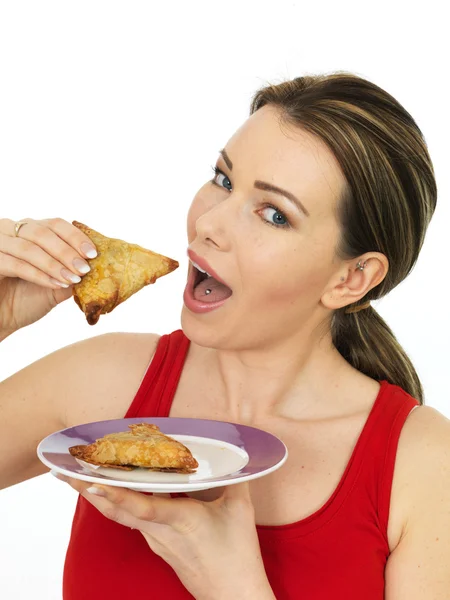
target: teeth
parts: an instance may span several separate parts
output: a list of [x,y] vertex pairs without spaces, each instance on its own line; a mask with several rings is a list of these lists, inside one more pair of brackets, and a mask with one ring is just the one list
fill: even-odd
[[205,274],[209,277],[211,276],[211,275],[199,267],[195,262],[191,260],[191,262],[196,269]]

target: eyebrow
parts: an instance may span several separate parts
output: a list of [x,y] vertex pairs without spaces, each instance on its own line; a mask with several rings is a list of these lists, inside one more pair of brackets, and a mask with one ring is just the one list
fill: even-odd
[[[309,211],[305,207],[296,196],[289,192],[272,184],[258,180],[254,181],[254,187],[259,190],[271,192],[281,195],[292,202],[302,212],[309,217],[310,215]],[[233,169],[233,164],[228,155],[225,149],[221,149],[219,152],[230,171]]]
[[297,198],[291,193],[278,187],[263,181],[257,180],[254,183],[254,187],[261,190],[275,193],[283,196],[294,204],[295,204],[297,208],[307,216],[308,216],[309,218],[310,214],[298,198]]
[[220,155],[222,156],[227,166],[230,170],[230,172],[233,168],[233,164],[227,153],[225,149],[220,149],[222,150],[219,150]]

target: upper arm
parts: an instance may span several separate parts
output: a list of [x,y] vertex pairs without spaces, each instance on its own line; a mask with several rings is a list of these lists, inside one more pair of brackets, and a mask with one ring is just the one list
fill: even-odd
[[156,348],[158,336],[149,334],[123,334],[119,333],[90,338],[59,350],[37,361],[0,383],[0,489],[43,473],[49,470],[37,459],[36,448],[41,440],[55,431],[80,423],[106,419],[123,417],[136,392]]
[[405,514],[403,533],[398,544],[389,557],[386,569],[386,600],[447,600],[450,596],[450,421],[433,409],[423,407],[414,411],[407,422],[406,441],[398,457],[400,473],[401,488],[398,497]]

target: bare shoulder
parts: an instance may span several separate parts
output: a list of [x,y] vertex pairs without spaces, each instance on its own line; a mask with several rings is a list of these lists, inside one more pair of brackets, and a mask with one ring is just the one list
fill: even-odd
[[[102,395],[102,389],[110,389],[123,381],[125,386],[130,382],[134,382],[143,375],[155,351],[159,338],[157,334],[119,333],[110,333],[79,341],[58,350],[29,365],[0,383],[0,395],[3,407],[9,395],[13,395],[17,401],[20,397],[27,403],[31,403],[32,399],[40,404],[51,403],[55,412],[60,407],[72,405],[76,402],[79,406],[85,402],[94,405]],[[123,389],[123,385],[119,385],[119,390]]]
[[[138,388],[155,352],[160,337],[156,334],[124,333],[109,333],[82,341],[67,347],[43,359],[41,367],[63,373],[65,387],[71,391],[59,400],[62,421],[66,427],[89,421],[123,417]],[[70,370],[65,366],[70,362]]]
[[397,457],[398,468],[405,474],[415,473],[419,477],[432,475],[433,471],[449,465],[450,459],[450,420],[434,408],[426,406],[420,406],[412,411],[405,423],[400,436]]
[[425,598],[446,599],[450,588],[450,510],[450,421],[438,411],[429,407],[418,407],[409,416],[403,428],[399,441],[391,499],[390,528],[396,523],[400,525],[398,539],[390,555],[386,569],[386,600],[417,600]]
[[399,439],[391,498],[391,520],[398,524],[399,541],[412,524],[430,517],[430,506],[441,501],[450,502],[450,420],[434,408],[426,406],[418,406],[408,417],[404,425]]

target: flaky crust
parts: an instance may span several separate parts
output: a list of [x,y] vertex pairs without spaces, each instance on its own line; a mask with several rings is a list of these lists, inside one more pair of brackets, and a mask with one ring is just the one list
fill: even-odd
[[111,312],[114,308],[145,286],[153,283],[159,278],[175,270],[180,265],[177,261],[143,248],[137,245],[128,243],[118,239],[108,238],[79,222],[73,220],[73,225],[77,227],[87,235],[95,245],[98,253],[97,257],[88,261],[91,269],[73,289],[74,300],[84,313],[89,324],[93,325],[98,322],[100,315]]
[[156,425],[143,423],[130,425],[130,431],[108,434],[91,444],[74,446],[69,448],[70,454],[79,459],[92,464],[107,467],[120,468],[124,470],[129,470],[138,467],[161,471],[169,471],[183,473],[191,473],[198,467],[198,463],[187,447],[170,437],[162,433]]

